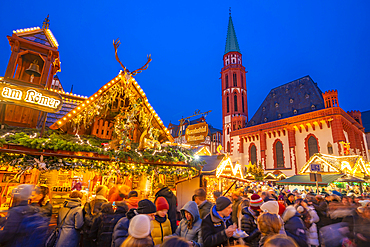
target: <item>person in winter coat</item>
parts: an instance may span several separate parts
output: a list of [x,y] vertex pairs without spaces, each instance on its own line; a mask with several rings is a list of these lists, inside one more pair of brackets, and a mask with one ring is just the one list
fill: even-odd
[[290,206],[295,204],[295,198],[294,194],[290,193],[289,193],[287,197],[286,201],[285,201],[287,206]]
[[146,215],[137,215],[137,216],[133,218],[130,222],[128,231],[129,235],[127,239],[122,243],[121,247],[152,247],[154,246],[152,238],[150,236],[151,226],[151,222],[150,218]]
[[156,212],[156,206],[150,200],[146,199],[139,201],[137,209],[131,209],[127,212],[126,217],[120,219],[115,226],[113,231],[112,238],[112,242],[111,247],[120,247],[123,242],[127,239],[129,235],[129,231],[130,221],[135,217],[138,215],[142,214],[146,215],[152,220],[154,219],[154,215]]
[[59,210],[58,219],[58,224],[59,226],[64,218],[64,223],[60,227],[60,233],[59,238],[57,242],[56,247],[78,247],[80,240],[80,231],[79,231],[82,227],[84,223],[83,214],[83,210],[81,206],[81,199],[83,195],[80,191],[72,191],[68,199],[64,202],[63,207]]
[[250,206],[243,209],[243,216],[241,222],[241,230],[245,231],[249,236],[245,238],[244,239],[244,240],[249,246],[254,247],[258,247],[261,233],[260,232],[257,225],[256,221],[259,215],[261,210],[260,207],[263,203],[263,201],[261,197],[257,194],[253,194],[251,197],[250,202]]
[[[32,243],[32,246],[43,246],[46,236],[48,225],[48,221],[45,217],[44,228],[39,232],[33,234],[32,229],[22,229],[23,222],[27,216],[31,215],[40,214],[40,208],[28,204],[28,200],[30,199],[34,186],[29,184],[23,184],[18,186],[12,191],[13,203],[8,212],[7,217],[2,230],[0,230],[0,246],[5,247],[24,246],[28,246]],[[31,235],[31,239],[28,237],[25,235]]]
[[316,211],[320,219],[318,223],[317,224],[318,230],[323,227],[327,225],[331,224],[331,221],[327,214],[328,203],[327,202],[321,195],[317,195],[316,197],[316,201],[314,201],[312,205]]
[[[318,233],[317,229],[316,224],[312,222],[312,218],[310,214],[307,210],[304,210],[301,214],[302,221],[303,221],[307,230],[306,229],[306,234],[307,244],[311,247],[316,247],[320,245],[319,242]],[[300,208],[298,208],[298,213],[300,210]]]
[[299,247],[293,239],[287,235],[277,234],[267,239],[264,244],[264,247]]
[[198,188],[200,189],[195,190],[194,199],[198,206],[200,217],[202,219],[204,219],[207,214],[209,214],[210,210],[212,206],[212,203],[207,200],[206,199],[206,191],[202,188]]
[[282,218],[285,224],[284,226],[285,228],[286,233],[288,236],[293,238],[300,247],[306,247],[308,246],[306,240],[306,228],[299,214],[294,206],[288,206],[285,211]]
[[191,246],[203,247],[203,244],[201,232],[201,227],[202,221],[200,218],[199,212],[197,204],[193,201],[188,201],[181,210],[182,219],[176,231],[173,235],[182,237],[182,238],[186,239]]
[[119,201],[125,200],[130,191],[130,187],[126,185],[121,185],[118,189],[118,191],[115,191],[110,197],[110,202]]
[[280,230],[282,225],[280,219],[279,219],[277,214],[273,214],[266,212],[260,215],[257,220],[258,225],[258,229],[259,229],[261,233],[261,237],[259,243],[259,247],[265,246],[264,245],[265,241],[270,237],[279,233]]
[[35,206],[39,206],[41,208],[41,212],[47,217],[50,219],[52,215],[52,206],[50,202],[49,201],[49,188],[45,185],[39,185],[35,187],[32,193],[31,201],[31,205]]
[[237,214],[238,210],[237,210],[239,206],[242,201],[242,197],[240,195],[240,191],[237,190],[232,193],[232,199],[233,203],[232,208],[232,212],[231,214],[233,223],[237,223],[238,219],[238,215]]
[[260,206],[261,212],[267,212],[271,214],[276,214],[281,223],[281,227],[279,231],[279,234],[286,234],[285,231],[284,227],[284,223],[282,219],[279,214],[279,203],[276,201],[267,201]]
[[171,190],[167,187],[163,187],[163,185],[158,185],[159,188],[162,187],[155,195],[155,201],[156,201],[158,197],[165,197],[169,205],[168,217],[171,223],[171,227],[172,233],[174,233],[177,227],[177,199],[176,197]]
[[205,218],[202,222],[201,227],[201,233],[204,247],[212,247],[229,246],[230,243],[234,241],[233,235],[237,227],[233,223],[230,215],[232,211],[232,202],[228,198],[220,196],[216,201],[216,205],[213,206],[209,214]]
[[128,193],[127,200],[125,201],[129,209],[133,208],[137,208],[138,207],[138,203],[140,200],[138,196],[138,195],[137,191],[131,191]]
[[101,205],[104,203],[108,202],[106,198],[108,192],[108,188],[103,185],[99,185],[96,190],[96,194],[95,198],[90,201],[91,202],[86,203],[83,210],[84,214],[84,220],[85,222],[83,228],[83,246],[92,247],[96,246],[96,244],[90,237],[89,239],[90,232],[94,219],[100,214],[101,210]]
[[167,214],[169,207],[167,200],[163,197],[159,197],[156,202],[155,204],[157,211],[156,216],[155,214],[155,219],[151,221],[152,228],[151,233],[151,235],[153,239],[154,245],[158,245],[163,243],[164,237],[171,235],[172,231],[171,228],[171,224],[168,218],[167,219]]
[[89,238],[96,242],[96,247],[102,247],[107,246],[107,243],[111,243],[113,230],[117,222],[122,218],[126,216],[126,212],[128,211],[128,207],[125,202],[115,202],[116,210],[114,210],[112,203],[103,203],[101,208],[101,212],[99,216],[94,219],[90,232]]

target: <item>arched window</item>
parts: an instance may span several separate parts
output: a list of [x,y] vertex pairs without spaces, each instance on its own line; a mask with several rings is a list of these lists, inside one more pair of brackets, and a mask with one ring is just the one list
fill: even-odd
[[235,72],[233,75],[233,86],[236,87],[237,87],[237,76]]
[[235,112],[238,111],[237,100],[237,95],[235,92],[234,97],[234,110]]
[[242,89],[244,85],[243,80],[243,74],[241,74],[241,87]]
[[277,141],[275,145],[275,155],[276,167],[278,168],[282,168],[284,167],[284,163],[283,148],[282,143],[279,141]]
[[308,141],[308,145],[309,157],[310,157],[316,153],[318,153],[318,146],[316,138],[314,136],[310,136],[312,137],[309,137]]
[[227,152],[230,153],[230,142],[227,142]]
[[329,141],[327,145],[328,154],[333,154],[333,148],[331,143]]
[[228,75],[225,76],[225,80],[226,90],[229,86],[228,85]]
[[226,99],[227,113],[229,113],[229,97],[228,95]]
[[257,164],[257,156],[256,147],[253,143],[253,145],[251,145],[250,152],[250,162],[255,165]]
[[244,95],[242,95],[242,111],[244,114],[245,110],[244,107],[245,109],[244,104]]

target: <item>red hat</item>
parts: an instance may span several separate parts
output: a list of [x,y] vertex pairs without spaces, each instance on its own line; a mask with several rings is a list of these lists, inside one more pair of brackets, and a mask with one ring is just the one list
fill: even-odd
[[261,197],[257,194],[253,194],[251,197],[250,204],[250,208],[254,210],[256,210],[260,209],[260,207],[263,203],[263,201]]
[[165,209],[169,210],[169,205],[167,201],[164,197],[158,197],[155,203],[155,205],[157,209],[157,211],[165,210]]

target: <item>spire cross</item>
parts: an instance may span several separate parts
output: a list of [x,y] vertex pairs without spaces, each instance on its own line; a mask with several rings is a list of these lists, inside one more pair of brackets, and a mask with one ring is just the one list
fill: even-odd
[[49,22],[50,22],[49,18],[49,14],[45,19],[43,23],[43,27],[41,28],[46,29],[48,29],[50,24]]
[[229,7],[229,16],[231,16],[231,7]]

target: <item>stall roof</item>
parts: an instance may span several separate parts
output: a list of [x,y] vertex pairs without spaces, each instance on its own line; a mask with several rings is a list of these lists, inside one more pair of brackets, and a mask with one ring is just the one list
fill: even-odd
[[222,160],[223,160],[224,156],[225,155],[215,155],[211,156],[200,156],[200,160],[204,160],[206,163],[203,168],[202,171],[203,172],[211,172],[215,171]]
[[[275,182],[280,185],[287,185],[291,184],[304,185],[316,185],[316,182],[311,182],[310,180],[310,176],[308,175],[295,175],[293,176],[288,178],[280,181]],[[344,174],[332,174],[328,175],[322,175],[322,182],[317,183],[321,186],[325,186],[332,182],[333,182],[342,177],[346,175]]]

